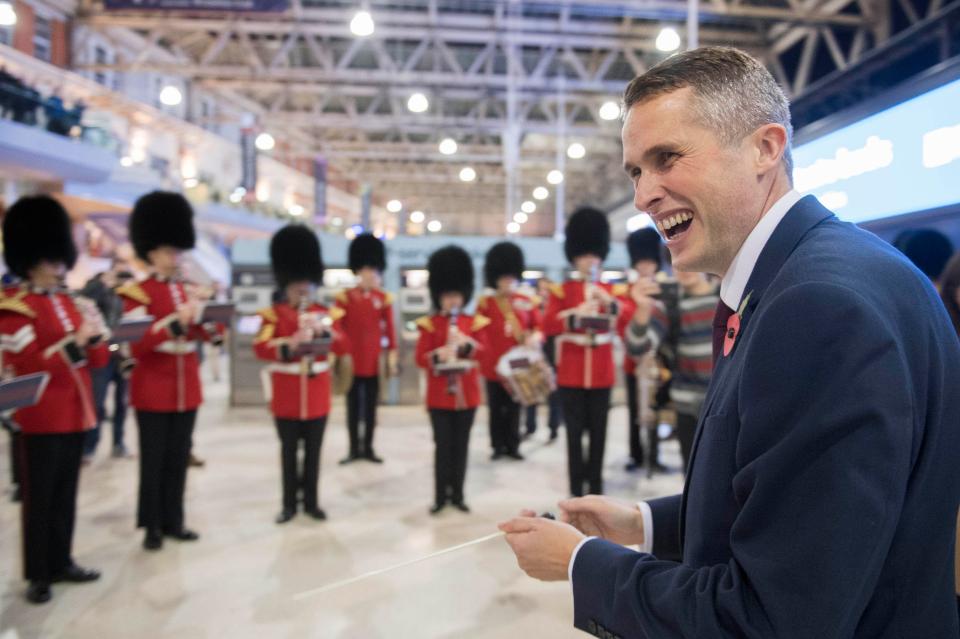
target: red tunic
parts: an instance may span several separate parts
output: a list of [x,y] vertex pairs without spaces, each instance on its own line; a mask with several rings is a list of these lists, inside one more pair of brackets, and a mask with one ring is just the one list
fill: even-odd
[[[12,368],[17,376],[40,372],[49,372],[50,380],[36,405],[15,411],[14,418],[25,434],[59,434],[81,432],[91,428],[96,424],[89,368],[106,366],[109,356],[107,345],[102,341],[82,349],[73,349],[73,335],[82,323],[83,317],[70,296],[62,292],[49,293],[31,292],[27,286],[7,288],[0,296],[0,339],[3,351],[3,364]],[[71,362],[70,351],[78,357],[86,356],[86,361]]]
[[427,389],[426,404],[428,409],[460,410],[475,408],[480,404],[480,391],[478,371],[476,365],[483,355],[484,346],[482,330],[490,321],[482,316],[459,315],[457,326],[462,333],[476,342],[476,346],[470,348],[460,354],[461,358],[475,362],[465,373],[453,375],[453,385],[448,383],[448,375],[437,371],[433,352],[447,344],[449,319],[447,315],[436,314],[419,318],[417,322],[420,333],[416,350],[416,364],[427,371]]
[[359,286],[339,292],[336,298],[336,306],[345,312],[341,321],[343,329],[349,341],[354,367],[354,374],[359,377],[370,377],[377,376],[379,372],[379,359],[382,349],[383,337],[387,339],[387,350],[397,349],[393,315],[392,295],[379,289],[364,290]]
[[152,412],[183,412],[197,409],[202,402],[202,393],[199,372],[199,362],[196,350],[198,340],[208,341],[212,337],[203,326],[196,324],[182,327],[183,334],[177,336],[174,325],[177,307],[188,300],[184,283],[176,280],[164,280],[155,275],[141,282],[127,284],[117,290],[124,303],[124,317],[152,316],[155,321],[145,335],[138,341],[131,344],[131,352],[136,361],[130,380],[130,403],[135,409]]
[[477,313],[489,319],[490,323],[483,329],[485,351],[481,363],[481,372],[484,378],[491,381],[499,379],[496,369],[497,364],[505,353],[517,346],[524,343],[528,335],[540,327],[541,319],[537,301],[521,293],[514,293],[508,296],[491,295],[482,297],[477,303]]
[[[328,360],[326,356],[312,358],[308,357],[293,359],[289,349],[290,337],[298,331],[300,316],[298,309],[286,303],[278,303],[259,312],[262,319],[261,328],[254,342],[254,350],[257,357],[272,363],[265,368],[264,374],[269,376],[270,411],[279,419],[306,420],[322,417],[329,413],[331,400],[331,384]],[[349,342],[339,324],[342,311],[336,308],[330,310],[319,304],[311,304],[306,311],[322,318],[328,316],[333,320],[331,352],[341,355],[349,352]]]
[[[572,388],[611,388],[615,380],[615,367],[613,357],[613,342],[615,334],[625,325],[629,317],[623,308],[623,304],[616,300],[611,305],[600,308],[600,313],[613,321],[609,330],[597,333],[571,326],[570,317],[561,315],[563,311],[577,307],[584,301],[587,282],[580,280],[568,280],[561,285],[551,285],[543,323],[545,335],[556,336],[556,351],[555,360],[558,386]],[[623,292],[622,285],[601,284],[596,284],[615,297]]]

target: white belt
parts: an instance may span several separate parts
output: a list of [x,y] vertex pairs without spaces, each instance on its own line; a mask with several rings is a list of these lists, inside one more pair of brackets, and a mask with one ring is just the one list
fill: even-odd
[[561,343],[570,343],[585,347],[590,346],[597,346],[613,343],[613,333],[602,333],[591,336],[587,334],[573,333],[567,333],[559,335],[556,342]]
[[[294,362],[290,363],[276,363],[266,366],[264,370],[269,373],[277,373],[298,375],[304,372],[303,367],[300,362]],[[311,366],[309,372],[315,374],[326,372],[329,370],[329,363],[325,361],[314,361]]]
[[[272,401],[273,392],[272,373],[299,375],[303,374],[303,368],[300,362],[292,362],[290,363],[273,363],[262,368],[260,375],[262,388],[267,402]],[[309,371],[314,374],[318,374],[329,370],[329,363],[325,361],[320,362],[313,361]]]
[[171,340],[163,341],[155,347],[155,351],[170,354],[185,354],[195,352],[197,347],[196,342],[190,341],[185,341],[183,342]]

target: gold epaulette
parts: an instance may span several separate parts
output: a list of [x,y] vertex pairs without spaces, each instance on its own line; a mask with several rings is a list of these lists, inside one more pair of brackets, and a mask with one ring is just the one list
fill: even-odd
[[330,308],[328,312],[329,317],[334,321],[338,320],[345,316],[346,312],[342,307],[335,306]]
[[264,321],[275,324],[278,320],[277,314],[274,308],[270,307],[264,307],[266,308],[259,309],[257,313]]
[[565,293],[564,289],[562,285],[558,283],[551,283],[548,287],[551,294],[559,299],[563,299],[565,297]]
[[418,327],[430,333],[434,332],[435,328],[431,317],[426,315],[417,319],[415,323]]
[[491,323],[491,320],[487,317],[481,314],[477,314],[474,316],[473,323],[471,329],[473,331],[477,331],[482,329]]
[[10,311],[32,318],[36,317],[35,311],[27,304],[22,300],[29,292],[25,289],[20,289],[15,295],[9,296],[0,291],[0,311]]
[[254,340],[254,344],[259,344],[270,341],[273,337],[275,333],[276,325],[275,323],[268,320],[263,323]]
[[128,282],[116,290],[117,294],[128,298],[143,305],[150,305],[151,299],[138,282]]
[[384,304],[387,305],[392,305],[394,301],[394,296],[392,293],[384,291]]
[[612,294],[616,297],[623,297],[627,295],[629,291],[629,285],[624,283],[617,283],[612,286]]
[[348,303],[348,293],[346,289],[342,289],[336,294],[335,298],[336,302],[344,305]]

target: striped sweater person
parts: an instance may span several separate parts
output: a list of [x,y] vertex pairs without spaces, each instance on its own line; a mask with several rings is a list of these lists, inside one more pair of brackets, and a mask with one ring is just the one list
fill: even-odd
[[630,356],[639,357],[650,351],[659,351],[668,363],[672,374],[670,398],[677,413],[677,434],[686,468],[699,413],[709,384],[712,368],[712,321],[719,297],[717,289],[703,274],[677,272],[677,278],[681,289],[676,309],[667,309],[659,302],[653,306],[649,321],[645,326],[633,320],[624,335]]

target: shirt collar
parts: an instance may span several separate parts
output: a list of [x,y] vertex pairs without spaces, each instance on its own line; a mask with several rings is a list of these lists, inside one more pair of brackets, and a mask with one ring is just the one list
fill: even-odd
[[796,190],[791,189],[771,206],[767,213],[763,216],[748,236],[731,263],[721,282],[720,297],[727,306],[736,311],[740,305],[748,282],[763,249],[779,224],[791,208],[802,198]]

